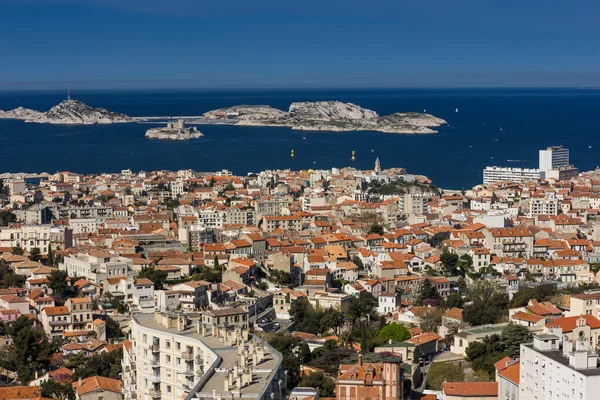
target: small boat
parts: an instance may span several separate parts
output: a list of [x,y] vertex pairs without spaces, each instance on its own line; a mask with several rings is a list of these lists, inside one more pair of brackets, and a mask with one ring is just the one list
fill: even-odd
[[592,148],[591,144],[590,146],[588,146],[589,149],[593,149]]
[[426,109],[424,109],[423,111],[425,114],[426,110]]
[[459,111],[458,107],[457,109],[456,107],[455,112],[458,113]]
[[470,145],[469,148],[472,148],[474,146]]
[[305,141],[306,137],[304,131],[303,134],[303,138]]
[[502,125],[500,125],[500,129],[498,130],[502,131],[503,130]]

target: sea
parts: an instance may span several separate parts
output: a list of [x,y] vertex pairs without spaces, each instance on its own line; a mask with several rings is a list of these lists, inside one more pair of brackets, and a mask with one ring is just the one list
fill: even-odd
[[[215,171],[227,169],[238,175],[269,169],[323,169],[349,166],[370,170],[378,157],[383,168],[404,167],[409,173],[425,175],[437,186],[447,189],[467,189],[482,182],[482,171],[485,166],[537,167],[539,150],[551,145],[562,145],[570,149],[571,162],[582,171],[594,169],[599,164],[600,136],[600,90],[588,89],[396,89],[190,90],[132,90],[72,91],[72,97],[90,105],[135,116],[196,116],[213,109],[242,104],[264,104],[287,110],[291,102],[333,100],[351,102],[384,115],[396,112],[426,112],[445,119],[450,124],[439,128],[439,134],[425,135],[390,134],[373,131],[344,132],[300,131],[278,127],[242,127],[222,125],[198,125],[205,137],[188,141],[165,141],[145,139],[145,131],[154,125],[136,123],[88,126],[69,126],[25,123],[13,120],[0,120],[0,172],[45,172],[66,171],[85,173],[117,172],[124,169],[136,171],[192,169],[196,171]],[[66,98],[66,91],[0,91],[0,109],[7,110],[20,106],[45,111]],[[350,160],[353,150],[357,159]]]

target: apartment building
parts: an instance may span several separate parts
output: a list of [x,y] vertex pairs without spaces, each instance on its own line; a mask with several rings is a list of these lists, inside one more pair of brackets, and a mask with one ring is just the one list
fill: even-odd
[[540,175],[541,173],[539,169],[523,168],[515,168],[492,166],[488,166],[483,171],[483,185],[489,185],[493,183],[504,182],[524,183],[530,181],[536,181],[540,179]]
[[552,399],[579,400],[595,399],[600,391],[600,371],[597,353],[590,350],[588,338],[583,337],[572,340],[565,339],[559,334],[534,335],[533,343],[520,345],[520,366],[519,399],[527,399],[548,400]]
[[30,251],[35,248],[38,248],[42,254],[47,254],[48,246],[51,242],[51,225],[24,225],[17,227],[0,227],[0,247],[15,247],[19,246],[26,251]]
[[77,298],[69,298],[65,303],[65,305],[69,310],[71,321],[68,331],[90,331],[93,329],[92,324],[93,319],[92,312],[92,303],[90,297],[81,297]]
[[91,282],[100,286],[104,286],[104,281],[109,278],[124,277],[132,276],[137,274],[133,269],[133,263],[131,259],[125,258],[109,253],[93,250],[83,253],[79,253],[70,255],[64,258],[64,262],[59,265],[59,269],[66,271],[69,276],[73,276],[84,277]]
[[487,246],[493,254],[494,253],[500,257],[531,257],[533,253],[534,237],[533,233],[526,228],[512,227],[514,228],[491,228],[483,230]]
[[[261,400],[282,398],[282,389],[286,384],[285,372],[281,370],[282,355],[256,337],[249,334],[247,329],[240,326],[223,326],[211,325],[198,320],[193,320],[182,314],[155,313],[153,314],[135,314],[131,320],[131,350],[124,353],[129,358],[122,363],[130,367],[124,370],[124,381],[135,383],[136,393],[145,393],[147,399],[157,399],[172,400],[185,398],[189,399],[240,398]],[[126,399],[132,399],[135,392],[129,390],[126,394]]]
[[56,306],[54,307],[45,307],[40,314],[40,318],[43,328],[47,335],[54,337],[62,337],[71,325],[71,316],[69,308],[66,306]]

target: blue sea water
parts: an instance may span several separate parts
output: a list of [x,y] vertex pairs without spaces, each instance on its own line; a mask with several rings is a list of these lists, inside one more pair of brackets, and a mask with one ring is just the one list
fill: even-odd
[[[537,167],[538,150],[547,146],[562,144],[570,149],[572,162],[583,171],[595,168],[598,164],[597,152],[600,147],[600,90],[560,89],[390,89],[320,90],[272,90],[206,91],[196,90],[150,91],[74,91],[73,97],[90,105],[124,113],[131,116],[198,115],[215,108],[241,104],[266,104],[286,110],[293,101],[338,100],[357,104],[384,114],[402,111],[426,111],[449,121],[449,125],[440,128],[437,135],[401,135],[367,131],[355,132],[305,132],[275,127],[242,127],[215,125],[198,126],[205,136],[197,140],[174,142],[144,139],[144,134],[151,124],[123,124],[88,126],[57,126],[0,119],[0,172],[51,172],[62,170],[85,173],[115,172],[127,168],[134,170],[183,169],[191,168],[197,171],[212,171],[227,168],[238,174],[277,168],[301,169],[352,166],[371,169],[377,156],[384,167],[405,167],[410,173],[427,175],[440,187],[458,189],[471,187],[482,182],[482,170],[486,165]],[[45,111],[65,98],[65,92],[25,92],[0,92],[0,109],[6,110],[21,106]],[[354,149],[357,160],[349,160]],[[296,158],[289,157],[293,148]]]

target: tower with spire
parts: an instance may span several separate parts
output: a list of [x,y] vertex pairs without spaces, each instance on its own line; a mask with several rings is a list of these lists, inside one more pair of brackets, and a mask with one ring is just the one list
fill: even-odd
[[378,173],[381,172],[381,167],[380,162],[378,156],[375,161],[375,164],[374,171]]

